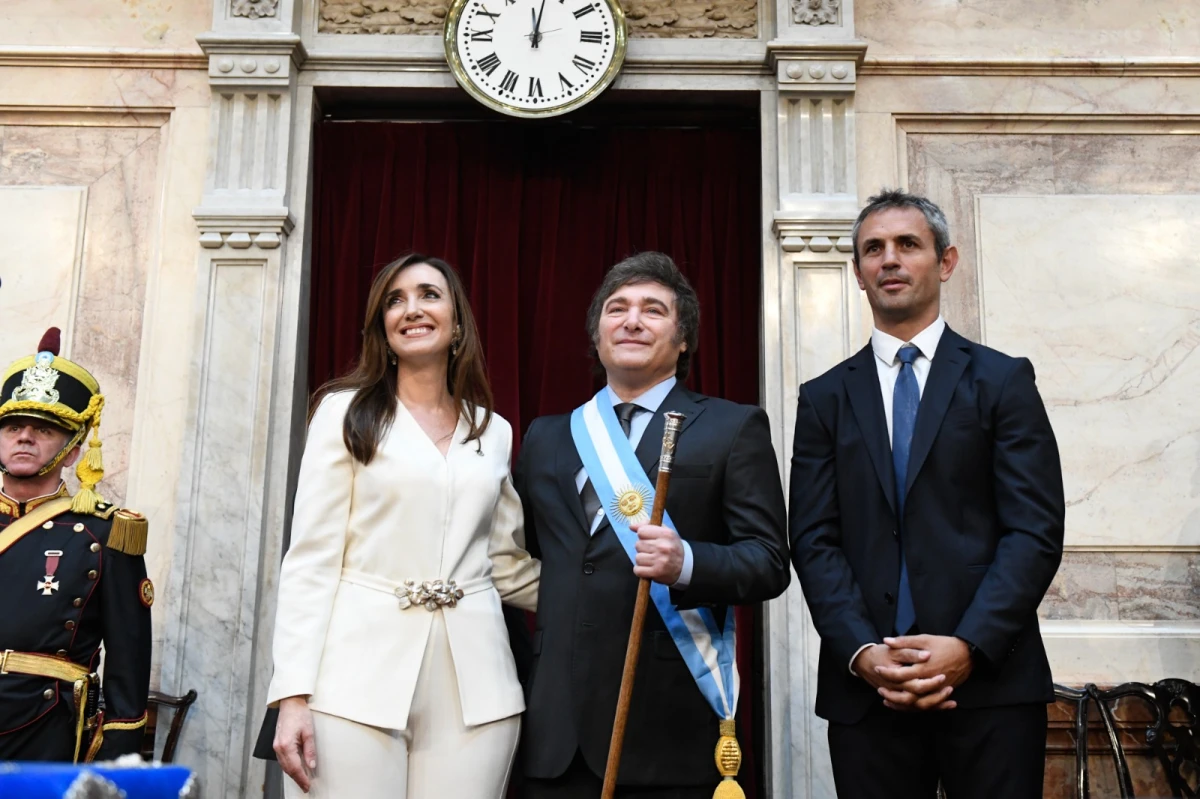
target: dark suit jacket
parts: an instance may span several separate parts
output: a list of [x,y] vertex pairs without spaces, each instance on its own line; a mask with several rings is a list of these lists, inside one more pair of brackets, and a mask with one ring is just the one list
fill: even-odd
[[[563,774],[579,749],[596,775],[604,772],[637,588],[631,562],[606,520],[591,538],[574,478],[582,464],[571,437],[569,414],[536,419],[526,434],[513,480],[524,504],[527,547],[543,564],[520,760],[526,777],[549,779]],[[673,409],[688,416],[679,437],[666,511],[692,548],[694,568],[688,589],[672,594],[680,608],[710,606],[722,624],[729,605],[757,603],[780,595],[789,583],[784,501],[767,415],[759,408],[693,394],[677,384],[654,415],[637,448],[637,456],[653,486],[664,424],[662,412]],[[713,784],[720,780],[713,761],[718,719],[694,682],[654,606],[648,612],[619,775],[622,784],[659,786]]]
[[[918,626],[922,633],[957,636],[978,647],[974,672],[953,694],[960,708],[1054,701],[1051,676],[1035,612],[1061,561],[1065,510],[1058,448],[1029,363],[970,342],[947,327],[939,343],[919,407],[908,470],[903,542]],[[848,663],[858,648],[893,633],[899,573],[896,503],[891,449],[874,355],[870,346],[800,388],[790,486],[790,536],[793,562],[821,640],[816,713],[841,724],[857,722],[879,698],[867,683],[849,672]]]

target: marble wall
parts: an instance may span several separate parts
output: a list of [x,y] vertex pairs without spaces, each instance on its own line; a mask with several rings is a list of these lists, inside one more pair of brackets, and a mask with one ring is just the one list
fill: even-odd
[[0,48],[46,48],[40,55],[62,54],[68,48],[134,49],[199,54],[195,36],[209,28],[212,17],[212,4],[206,0],[5,0],[0,5]]
[[[1062,566],[1040,610],[1056,680],[1068,683],[1200,677],[1200,515],[1196,515],[1197,431],[1190,409],[1199,375],[1190,355],[1200,339],[1193,265],[1197,241],[1191,221],[1200,205],[1200,178],[1181,166],[1200,157],[1200,127],[1184,115],[1200,106],[1200,88],[1185,64],[1173,64],[1160,77],[1113,76],[1091,63],[1053,61],[1043,48],[1040,60],[1006,61],[1003,47],[986,53],[996,59],[966,63],[962,52],[944,59],[913,39],[882,55],[864,65],[858,99],[860,197],[886,185],[901,185],[930,196],[946,210],[961,260],[944,292],[943,311],[950,324],[971,338],[1032,359],[1062,449],[1068,502],[1067,549]],[[934,15],[930,3],[901,13]],[[1176,30],[1178,35],[1195,35],[1193,21]],[[1159,40],[1158,54],[1170,54],[1169,41]],[[1145,55],[1131,44],[1123,52]]]
[[1046,2],[1042,0],[962,0],[956,3],[933,0],[856,0],[855,12],[858,35],[869,43],[869,58],[891,58],[926,62],[932,75],[945,64],[931,63],[931,59],[960,58],[979,61],[1012,58],[1029,58],[1037,61],[1075,57],[1098,61],[1136,58],[1192,57],[1200,47],[1200,17],[1194,5],[1168,0],[1088,0],[1084,2]]
[[[136,387],[151,239],[148,227],[153,217],[161,136],[158,128],[42,126],[12,124],[0,127],[0,186],[10,205],[20,204],[21,211],[6,218],[12,234],[0,255],[7,270],[21,277],[4,285],[6,306],[16,312],[5,317],[5,358],[31,353],[43,331],[52,324],[64,329],[64,353],[86,365],[99,381],[107,399],[101,427],[106,471],[103,490],[114,497],[126,497],[135,408]],[[26,304],[27,285],[37,282],[45,290],[57,292],[58,303]],[[45,252],[54,245],[59,253]]]
[[158,588],[154,619],[155,661],[152,684],[159,685],[159,664],[167,622],[161,603],[176,589],[168,582],[189,375],[198,242],[191,211],[201,196],[206,157],[209,96],[204,58],[194,38],[211,24],[209,3],[138,0],[10,0],[0,4],[0,303],[0,361],[31,353],[47,325],[64,329],[63,351],[95,373],[107,400],[101,427],[106,475],[99,488],[105,496],[147,514],[151,525],[147,567]]
[[1150,134],[909,134],[908,185],[937,198],[948,212],[963,257],[946,294],[946,318],[970,337],[1033,359],[1062,448],[1068,501],[1068,553],[1042,612],[1049,619],[1105,621],[1200,620],[1200,590],[1195,579],[1200,549],[1192,489],[1194,435],[1187,407],[1193,368],[1187,364],[1197,320],[1185,310],[1189,293],[1187,214],[1196,208],[1197,179],[1175,166],[1200,155],[1200,137]]

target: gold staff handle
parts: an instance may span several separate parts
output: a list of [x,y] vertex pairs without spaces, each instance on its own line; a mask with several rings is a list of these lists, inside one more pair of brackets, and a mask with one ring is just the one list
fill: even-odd
[[[631,628],[625,658],[621,684],[608,756],[601,799],[610,799],[614,797],[623,743],[642,640],[644,624],[650,597],[650,580],[641,577],[639,582]],[[665,413],[665,423],[655,491],[655,499],[652,509],[649,523],[656,526],[662,523],[677,439],[686,415],[674,411]]]

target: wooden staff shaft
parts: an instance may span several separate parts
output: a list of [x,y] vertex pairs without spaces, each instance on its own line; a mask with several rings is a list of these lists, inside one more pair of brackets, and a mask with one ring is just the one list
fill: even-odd
[[[613,799],[615,792],[624,736],[631,702],[633,688],[641,646],[645,618],[649,603],[651,581],[642,577],[639,581],[630,633],[628,641],[618,701],[607,761],[601,799]],[[661,525],[671,475],[670,471],[660,470],[657,476],[655,498],[651,513],[650,524]]]

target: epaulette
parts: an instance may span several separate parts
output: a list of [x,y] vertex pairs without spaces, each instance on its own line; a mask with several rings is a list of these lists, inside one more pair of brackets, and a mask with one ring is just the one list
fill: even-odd
[[[147,548],[148,530],[148,522],[145,517],[131,510],[111,506],[107,510],[112,520],[112,524],[107,543],[107,547],[132,556],[141,556],[145,554]],[[98,516],[101,509],[97,508]]]
[[98,502],[96,508],[96,510],[91,514],[97,517],[106,520],[112,517],[119,509],[118,505],[102,502]]

